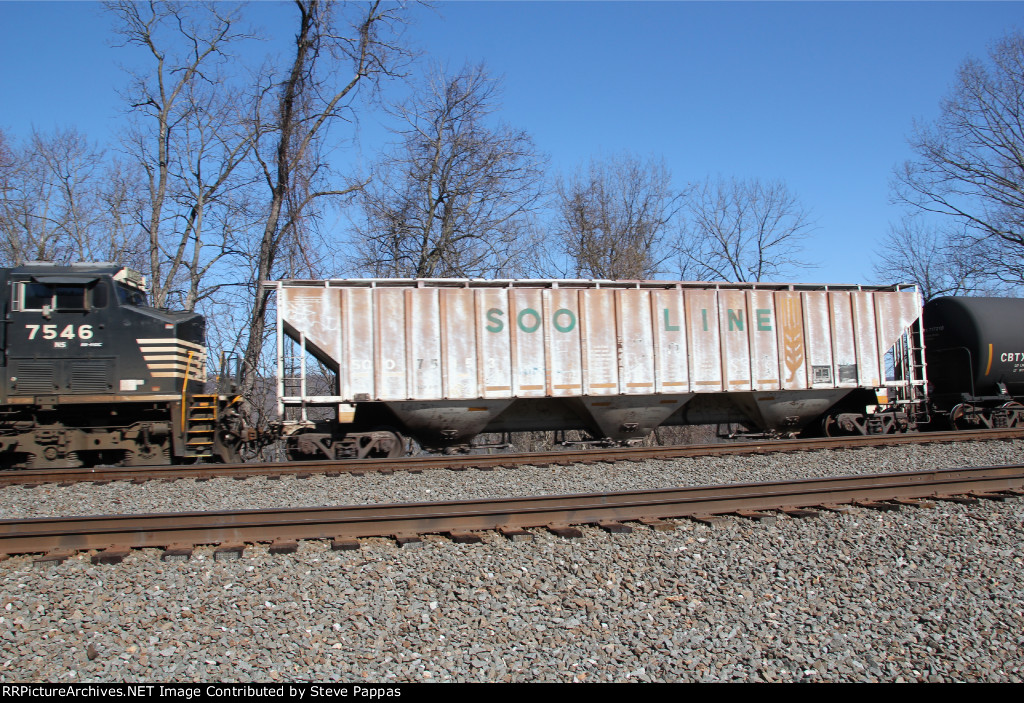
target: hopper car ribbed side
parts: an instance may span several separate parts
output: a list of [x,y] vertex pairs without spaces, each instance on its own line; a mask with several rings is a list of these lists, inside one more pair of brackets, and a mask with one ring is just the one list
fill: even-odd
[[[791,435],[822,424],[828,433],[912,430],[925,413],[925,373],[921,347],[920,294],[905,287],[585,281],[518,281],[362,279],[265,283],[276,294],[280,410],[292,457],[398,455],[405,434],[429,449],[466,448],[479,433],[581,429],[603,443],[635,443],[659,426],[737,422],[771,435]],[[333,417],[318,420],[311,408],[328,408]]]

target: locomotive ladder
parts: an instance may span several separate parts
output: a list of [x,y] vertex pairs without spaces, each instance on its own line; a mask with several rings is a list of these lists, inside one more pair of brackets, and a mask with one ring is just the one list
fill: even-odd
[[194,457],[207,457],[213,455],[214,436],[218,417],[218,396],[214,394],[198,394],[191,397],[186,410],[185,424],[186,455]]

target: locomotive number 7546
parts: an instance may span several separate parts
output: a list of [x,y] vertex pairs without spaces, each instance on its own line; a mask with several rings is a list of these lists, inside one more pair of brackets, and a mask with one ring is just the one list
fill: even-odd
[[42,338],[48,340],[56,339],[58,337],[65,339],[78,339],[87,340],[93,338],[93,332],[92,325],[86,324],[76,327],[70,324],[65,326],[58,334],[58,325],[48,325],[26,324],[26,328],[29,332],[28,340],[34,340],[42,329]]

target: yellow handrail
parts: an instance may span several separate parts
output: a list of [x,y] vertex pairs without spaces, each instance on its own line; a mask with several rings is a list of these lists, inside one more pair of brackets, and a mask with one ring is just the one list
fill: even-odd
[[189,378],[189,374],[191,367],[191,361],[194,351],[190,350],[188,354],[182,388],[181,409],[181,431],[184,435],[186,431],[186,418],[187,414],[186,399],[187,385]]

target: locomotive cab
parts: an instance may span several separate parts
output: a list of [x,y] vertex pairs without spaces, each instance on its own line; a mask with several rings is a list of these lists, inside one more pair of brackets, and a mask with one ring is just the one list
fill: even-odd
[[144,276],[113,264],[82,264],[67,266],[39,263],[0,271],[0,287],[4,316],[0,331],[3,380],[0,385],[0,464],[6,467],[69,467],[107,463],[146,465],[206,457],[236,460],[236,439],[225,423],[235,412],[227,401],[205,393],[205,325],[201,314],[156,309],[147,305]]

